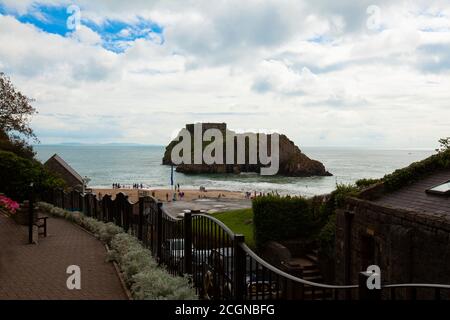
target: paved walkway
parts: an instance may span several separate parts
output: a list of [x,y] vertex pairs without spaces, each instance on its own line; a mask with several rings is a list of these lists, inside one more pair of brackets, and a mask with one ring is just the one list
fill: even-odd
[[[106,253],[104,245],[98,240],[83,230],[65,220],[52,217],[48,219],[48,238],[39,238],[39,245],[27,245],[28,239],[27,227],[18,225],[11,219],[0,213],[0,299],[127,299],[113,265],[105,261]],[[69,290],[66,285],[67,278],[71,275],[65,273],[68,265],[78,265],[81,270],[81,290]]]

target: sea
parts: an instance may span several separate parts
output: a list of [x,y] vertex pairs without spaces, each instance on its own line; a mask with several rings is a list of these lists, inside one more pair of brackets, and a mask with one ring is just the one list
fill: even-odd
[[[186,189],[197,189],[201,186],[210,189],[257,192],[276,192],[283,194],[310,196],[328,193],[335,189],[337,184],[350,184],[361,178],[379,178],[398,169],[406,166],[415,161],[422,160],[434,153],[434,150],[375,150],[351,148],[333,148],[305,147],[300,150],[310,158],[321,161],[333,176],[325,177],[298,177],[262,176],[255,174],[210,174],[188,175],[182,173],[174,172],[174,183]],[[37,158],[44,162],[55,153],[60,156],[81,175],[90,177],[89,187],[110,188],[114,182],[128,186],[135,183],[142,184],[144,188],[170,188],[171,180],[171,167],[161,165],[165,147],[161,146],[126,145],[37,145],[33,147],[37,153]]]

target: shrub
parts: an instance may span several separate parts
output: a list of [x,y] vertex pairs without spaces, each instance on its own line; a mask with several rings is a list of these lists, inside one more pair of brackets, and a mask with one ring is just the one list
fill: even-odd
[[306,199],[301,197],[283,197],[271,195],[257,198],[253,200],[254,223],[254,231],[256,246],[259,250],[269,241],[276,241],[294,239],[300,239],[319,240],[327,235],[329,239],[330,246],[334,246],[334,217],[336,208],[342,207],[345,202],[345,198],[349,196],[357,196],[361,188],[354,185],[339,184],[333,192],[326,196],[318,196],[310,199]]
[[16,210],[19,208],[19,204],[11,199],[1,194],[0,195],[0,209],[3,209],[9,213],[7,214],[15,214]]
[[0,185],[0,192],[4,193],[13,198],[22,201],[28,198],[29,188],[30,185],[33,181],[36,193],[39,193],[49,189],[63,187],[65,183],[61,179],[56,177],[50,173],[48,171],[38,160],[22,158],[11,152],[0,151],[0,181],[2,182]]
[[197,298],[189,284],[189,279],[186,277],[167,277],[167,273],[163,270],[159,268],[155,268],[151,269],[148,269],[133,276],[133,283],[131,290],[135,299],[142,300],[193,300]]
[[268,196],[258,197],[254,199],[252,204],[254,215],[255,239],[256,245],[259,249],[268,241],[272,240],[276,241],[301,237],[309,237],[316,230],[318,221],[314,217],[307,199],[300,197],[285,197],[269,195]]
[[364,188],[369,187],[382,181],[382,179],[359,179],[361,180],[357,180],[355,183],[358,188]]
[[417,162],[412,163],[411,165],[405,168],[397,170],[383,178],[384,184],[387,191],[393,191],[411,183],[416,181],[425,175],[431,172],[436,170],[450,168],[450,150],[448,149],[440,152],[427,158],[427,159]]
[[335,190],[330,194],[330,198],[329,202],[333,209],[332,214],[336,208],[340,208],[344,206],[345,200],[347,197],[352,196],[357,196],[360,190],[360,188],[350,184],[338,184]]
[[124,273],[125,279],[129,285],[132,281],[132,277],[138,273],[149,268],[156,268],[156,262],[151,255],[150,251],[142,247],[138,240],[132,236],[124,233],[120,233],[115,236],[111,242],[111,252],[109,256],[112,259],[118,262],[121,268]]

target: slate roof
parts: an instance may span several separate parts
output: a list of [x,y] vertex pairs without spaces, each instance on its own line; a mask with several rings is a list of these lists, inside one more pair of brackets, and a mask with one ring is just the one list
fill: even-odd
[[69,164],[62,159],[59,155],[55,154],[52,157],[47,160],[46,164],[53,159],[59,163],[63,168],[77,180],[81,183],[79,184],[83,184],[83,180],[82,176],[75,171]]
[[379,198],[373,201],[378,204],[389,207],[410,210],[421,213],[446,214],[450,215],[450,196],[431,194],[427,193],[426,190],[434,186],[450,180],[450,168],[433,172],[418,181],[393,192],[384,194]]

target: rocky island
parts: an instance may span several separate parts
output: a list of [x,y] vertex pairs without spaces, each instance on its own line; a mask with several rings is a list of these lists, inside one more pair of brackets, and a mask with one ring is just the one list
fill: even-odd
[[[332,174],[327,171],[322,163],[316,160],[311,159],[301,152],[301,151],[285,134],[279,134],[279,166],[278,175],[297,177],[318,176],[331,176]],[[183,163],[176,166],[176,171],[190,174],[213,173],[232,173],[237,174],[245,172],[249,172],[260,173],[261,168],[265,166],[260,163],[254,164],[248,163],[248,145],[246,145],[246,164],[238,164],[236,160],[233,164],[208,164],[204,163],[200,164],[189,164]],[[234,134],[235,138],[241,135],[256,135],[253,133],[236,133],[228,130],[226,123],[202,123],[203,134],[207,129],[219,129],[226,137],[226,132]],[[162,162],[165,165],[172,165],[173,163],[171,158],[172,150],[179,141],[177,139],[172,141],[166,148]],[[186,130],[194,136],[194,124],[186,124]],[[193,158],[193,150],[190,158]],[[203,148],[207,145],[208,144],[203,144]]]

